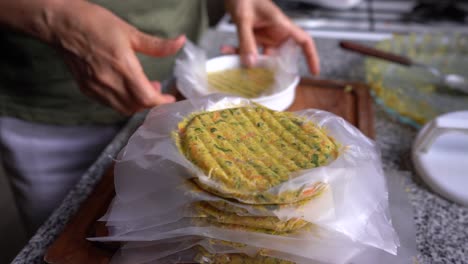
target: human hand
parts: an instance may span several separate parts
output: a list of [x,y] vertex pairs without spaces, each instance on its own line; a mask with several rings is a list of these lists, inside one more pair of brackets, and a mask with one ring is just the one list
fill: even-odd
[[[264,53],[267,54],[271,53],[273,49],[279,46],[288,39],[292,38],[296,43],[300,45],[308,63],[309,71],[315,75],[319,74],[319,58],[312,38],[304,31],[296,25],[270,0],[226,0],[226,8],[237,27],[237,31],[239,40],[239,51],[243,65],[251,66],[255,63],[258,52],[257,46],[263,47]],[[224,50],[230,49],[225,47]]]
[[109,106],[122,113],[128,115],[146,108],[176,101],[173,96],[160,93],[161,86],[159,82],[149,82],[134,52],[138,52],[157,57],[163,57],[175,54],[185,43],[185,36],[180,36],[174,39],[163,39],[144,34],[122,20],[104,8],[86,1],[63,1],[61,5],[55,7],[49,17],[49,34],[45,40],[55,46],[63,53],[65,61],[79,85],[81,91],[86,95],[95,99],[104,104]]

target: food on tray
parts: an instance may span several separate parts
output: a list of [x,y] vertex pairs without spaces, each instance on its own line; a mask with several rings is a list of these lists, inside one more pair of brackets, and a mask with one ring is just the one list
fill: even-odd
[[258,97],[273,86],[274,82],[274,75],[272,70],[260,67],[255,67],[253,68],[238,68],[208,73],[208,84],[213,88],[222,92],[237,95],[248,98],[253,98]]
[[326,188],[326,184],[321,182],[315,182],[311,184],[304,184],[292,190],[277,192],[270,190],[298,175],[297,171],[318,167],[327,164],[338,156],[338,148],[334,141],[321,129],[311,122],[287,112],[278,112],[259,106],[252,106],[227,109],[216,111],[193,114],[179,124],[179,130],[175,137],[176,143],[185,157],[202,170],[207,177],[199,177],[195,178],[196,183],[203,189],[225,198],[234,198],[245,203],[258,204],[283,204],[297,202],[316,195]]
[[240,216],[235,213],[220,210],[214,207],[207,202],[199,202],[194,206],[200,215],[213,218],[219,223],[224,224],[232,224],[249,228],[264,230],[269,230],[273,232],[283,233],[287,232],[291,232],[302,228],[309,224],[308,222],[301,219],[292,219],[285,221],[280,221],[277,217],[273,216]]
[[237,253],[214,254],[209,252],[201,246],[195,248],[200,252],[195,256],[195,260],[197,263],[210,264],[255,264],[293,264],[293,262],[288,261],[266,256],[262,256],[260,253],[252,257],[245,254]]
[[[115,201],[101,220],[106,220],[110,236],[105,238],[90,238],[94,241],[135,241],[122,249],[117,257],[123,260],[141,260],[141,252],[150,253],[147,258],[159,263],[181,262],[186,263],[292,263],[313,263],[317,262],[344,263],[360,251],[370,246],[396,255],[398,240],[390,221],[380,221],[388,215],[388,196],[379,154],[374,143],[343,119],[327,112],[310,109],[294,113],[272,111],[249,100],[219,95],[213,95],[189,100],[155,109],[149,114],[144,123],[130,139],[129,143],[119,156],[116,166],[119,199]],[[203,247],[208,253],[195,250],[196,245]],[[132,174],[139,174],[137,184]],[[221,245],[210,240],[223,240]]]
[[[293,210],[299,210],[299,212],[303,210],[305,206],[307,206],[312,199],[319,195],[321,195],[328,190],[326,185],[324,189],[323,187],[320,192],[316,192],[315,196],[312,196],[302,200],[294,203],[284,204],[248,204],[236,202],[235,200],[229,200],[221,198],[217,200],[205,200],[205,202],[219,210],[231,213],[234,213],[241,216],[247,215],[248,216],[256,215],[257,216],[265,216],[274,215],[273,211],[284,210],[282,209]],[[193,194],[206,192],[194,182],[193,179],[185,182],[186,186]]]
[[[256,212],[262,212],[266,213],[287,208],[299,210],[309,202],[310,202],[313,197],[309,197],[305,199],[295,203],[287,204],[260,204],[256,205],[252,204],[241,204],[233,202],[229,203],[221,200],[217,201],[207,201],[209,204],[219,210],[227,212],[234,213],[241,216],[246,215],[252,215],[246,208],[247,207],[252,210]],[[319,195],[323,192],[319,192],[315,195]]]

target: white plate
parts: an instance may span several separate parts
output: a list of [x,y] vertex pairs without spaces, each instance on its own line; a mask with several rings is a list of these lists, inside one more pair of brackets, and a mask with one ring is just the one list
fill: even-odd
[[426,183],[436,192],[446,198],[461,204],[468,206],[468,111],[460,111],[442,115],[425,125],[418,135],[413,146],[412,153],[412,158],[417,172]]

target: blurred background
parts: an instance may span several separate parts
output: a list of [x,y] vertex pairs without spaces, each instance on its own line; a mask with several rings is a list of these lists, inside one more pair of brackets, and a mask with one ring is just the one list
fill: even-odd
[[[318,0],[276,0],[275,2],[300,26],[316,37],[339,38],[346,38],[358,40],[381,40],[387,38],[394,33],[406,34],[411,33],[446,33],[451,32],[468,33],[468,1],[436,0]],[[217,30],[233,31],[235,30],[228,17],[224,17],[217,26]]]

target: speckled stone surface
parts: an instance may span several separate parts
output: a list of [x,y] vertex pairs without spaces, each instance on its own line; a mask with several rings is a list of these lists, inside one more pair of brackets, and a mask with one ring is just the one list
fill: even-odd
[[[468,208],[450,202],[431,192],[425,184],[413,173],[408,173],[407,188],[409,199],[413,207],[414,217],[417,230],[416,242],[419,250],[418,263],[468,263]],[[42,257],[48,245],[50,245],[63,228],[69,218],[76,212],[104,171],[110,164],[112,159],[123,145],[134,129],[142,120],[143,116],[137,116],[128,123],[70,193],[60,206],[43,225],[15,259],[12,263],[42,263]],[[416,130],[398,123],[377,107],[375,124],[376,128],[376,141],[381,150],[384,167],[388,169],[407,170],[411,172],[410,151],[412,142],[416,134]],[[321,59],[321,78],[364,81],[363,59],[356,55],[340,50],[336,40],[326,39],[317,39],[316,43]],[[202,40],[202,45],[208,48],[208,57],[217,56],[220,45],[224,43],[235,44],[236,42],[234,34],[209,32]],[[301,76],[309,76],[303,60],[301,66]]]

